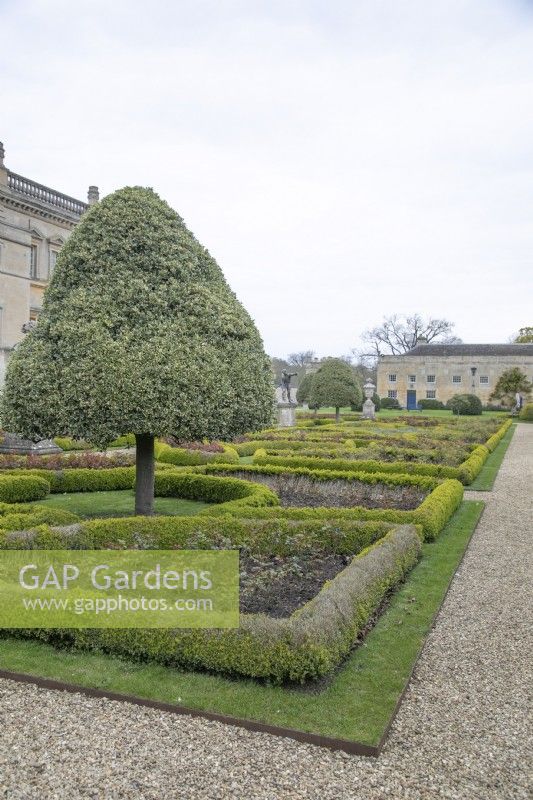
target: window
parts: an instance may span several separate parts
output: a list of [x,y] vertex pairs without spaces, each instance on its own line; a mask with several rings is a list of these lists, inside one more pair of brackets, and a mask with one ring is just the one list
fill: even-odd
[[58,253],[54,250],[50,249],[49,252],[49,275],[51,276],[55,267]]
[[461,376],[459,375],[453,375],[452,378],[452,382],[456,384],[460,384],[462,380]]
[[397,390],[388,390],[388,397],[392,399],[397,399]]
[[37,259],[38,249],[36,244],[32,244],[30,250],[30,278],[37,278]]
[[436,397],[436,390],[427,390],[426,393],[426,399],[435,399]]
[[412,383],[415,383],[416,381],[416,375],[409,375],[408,377],[408,381]]
[[389,380],[389,382],[396,382],[397,378],[397,375],[395,374],[389,374],[388,378]]
[[482,375],[479,377],[479,381],[480,385],[482,384],[486,384],[485,385],[489,384],[489,377],[490,376]]
[[435,377],[435,375],[428,375],[427,378],[427,383],[434,383],[436,382]]

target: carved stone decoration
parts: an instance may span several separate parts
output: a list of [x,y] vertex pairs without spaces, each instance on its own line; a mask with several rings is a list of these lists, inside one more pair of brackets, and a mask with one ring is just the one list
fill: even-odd
[[375,391],[376,387],[370,380],[365,383],[363,388],[365,396],[365,401],[363,405],[363,410],[362,415],[363,419],[375,419],[375,405],[371,399]]
[[25,439],[14,433],[0,432],[0,454],[23,455],[49,455],[64,452],[50,439],[43,439],[35,442],[29,439]]

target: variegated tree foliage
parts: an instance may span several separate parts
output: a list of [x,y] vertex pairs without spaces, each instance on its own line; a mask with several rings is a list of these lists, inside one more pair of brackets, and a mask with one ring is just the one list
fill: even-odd
[[227,284],[217,263],[187,228],[180,216],[150,189],[136,187],[119,190],[88,210],[63,248],[45,297],[40,321],[13,353],[7,371],[2,411],[3,427],[33,438],[66,435],[104,445],[123,433],[159,435],[170,434],[188,440],[227,438],[271,423],[273,404],[270,365],[254,323]]

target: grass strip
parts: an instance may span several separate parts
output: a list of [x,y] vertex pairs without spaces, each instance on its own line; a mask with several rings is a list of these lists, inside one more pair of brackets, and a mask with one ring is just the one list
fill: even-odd
[[466,501],[461,505],[436,542],[423,545],[423,558],[407,579],[362,645],[356,649],[327,686],[320,691],[264,685],[250,680],[233,680],[221,676],[174,670],[157,665],[133,663],[96,653],[62,651],[45,644],[13,638],[0,639],[0,666],[5,669],[182,705],[373,745],[377,745],[389,721],[449,585],[485,506],[482,502]]
[[[135,496],[131,489],[121,490],[90,492],[80,492],[53,494],[43,500],[37,501],[32,504],[52,508],[56,508],[69,511],[83,518],[130,516],[134,514]],[[197,514],[210,504],[204,502],[168,497],[155,497],[155,515],[170,515],[187,516]]]
[[472,484],[465,488],[469,491],[491,491],[495,481],[498,472],[516,428],[516,424],[513,424],[506,433],[494,450],[489,456],[485,462],[480,472]]

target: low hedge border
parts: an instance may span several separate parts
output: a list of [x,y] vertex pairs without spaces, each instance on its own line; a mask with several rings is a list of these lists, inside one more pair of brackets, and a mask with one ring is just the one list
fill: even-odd
[[200,669],[234,675],[265,679],[278,683],[318,679],[331,673],[347,655],[387,593],[400,583],[419,559],[421,551],[420,539],[414,526],[403,526],[393,530],[352,559],[351,563],[331,581],[327,582],[315,597],[289,617],[280,619],[259,615],[242,615],[239,629],[218,630],[196,629],[190,630],[102,629],[19,631],[18,635],[49,640],[73,647],[107,652],[142,661],[148,660],[177,668]]
[[[368,509],[360,506],[348,508],[258,508],[254,509],[244,508],[232,510],[233,515],[240,518],[249,517],[264,519],[317,520],[379,520],[395,524],[413,524],[421,526],[425,541],[435,540],[442,529],[461,503],[464,490],[462,484],[454,479],[446,479],[436,486],[416,509],[409,511],[389,509]],[[207,511],[212,517],[224,512],[215,506]],[[197,516],[203,516],[205,510]]]
[[254,454],[253,459],[255,465],[268,465],[295,468],[302,468],[338,471],[419,475],[437,478],[456,478],[466,485],[471,484],[481,470],[488,456],[500,442],[512,423],[512,419],[507,421],[490,437],[484,445],[478,445],[463,462],[456,467],[436,464],[428,464],[414,461],[410,462],[401,461],[391,462],[386,462],[375,460],[354,460],[338,458],[331,458],[325,459],[318,456],[305,456],[301,455],[289,456],[269,455],[265,448],[258,449]]
[[[323,520],[240,519],[229,515],[214,518],[204,517],[138,517],[97,519],[81,522],[67,512],[61,512],[55,519],[51,514],[48,519],[38,519],[36,514],[7,514],[0,518],[0,549],[66,549],[71,550],[98,549],[245,549],[252,553],[285,557],[311,553],[322,553],[354,556],[384,536],[393,528],[392,524],[380,521],[362,521],[345,519]],[[29,523],[33,526],[30,530],[21,528],[20,523]]]
[[5,475],[0,476],[0,502],[7,503],[22,503],[31,501],[44,499],[50,492],[50,482],[40,475],[28,470],[26,475]]
[[264,465],[281,466],[293,468],[307,468],[313,470],[329,470],[343,472],[356,472],[389,474],[416,475],[427,476],[435,478],[455,478],[460,479],[461,473],[458,468],[444,465],[429,464],[418,462],[387,462],[375,460],[354,460],[339,458],[330,458],[326,459],[315,456],[284,456],[270,455],[264,450],[258,450],[253,457],[253,463],[257,465]]
[[116,467],[107,469],[73,468],[62,470],[34,469],[16,469],[10,470],[10,475],[21,478],[28,476],[45,480],[48,484],[50,493],[105,491],[133,488],[135,477],[135,466],[130,467]]
[[239,463],[239,453],[234,446],[226,444],[222,444],[223,452],[206,452],[199,450],[193,450],[185,448],[174,447],[162,442],[156,442],[154,450],[157,461],[170,464],[177,466],[200,465],[210,463]]
[[485,447],[490,451],[488,452],[493,452],[496,447],[504,436],[513,423],[513,419],[507,419],[499,429],[485,442]]
[[[279,499],[275,492],[266,486],[250,482],[246,480],[188,472],[178,472],[167,471],[155,474],[155,492],[156,496],[184,498],[194,500],[202,500],[209,503],[216,503],[218,508],[224,513],[230,512],[243,506],[248,507],[274,506],[279,505]],[[208,512],[212,509],[204,509],[202,513]]]
[[[18,503],[14,504],[0,503],[0,534],[9,531],[24,531],[23,537],[26,537],[26,532],[30,529],[44,525],[69,525],[79,522],[79,517],[69,511],[42,506]],[[2,546],[0,539],[0,549]]]
[[[132,489],[135,481],[135,466],[102,470],[92,469],[70,469],[62,471],[42,470],[10,470],[10,476],[0,478],[0,502],[17,503],[43,499],[49,492],[60,493],[102,491]],[[194,474],[186,470],[171,467],[155,471],[155,495],[163,497],[169,496],[222,504],[228,509],[237,508],[242,505],[258,506],[279,504],[279,500],[275,492],[265,486],[236,478],[198,474]]]
[[230,474],[236,472],[250,475],[249,480],[253,481],[253,474],[278,475],[286,474],[306,476],[313,480],[322,481],[345,480],[371,484],[382,483],[392,486],[408,485],[417,487],[430,492],[437,484],[437,479],[421,475],[389,474],[384,472],[374,473],[351,470],[331,470],[321,463],[320,468],[295,467],[289,467],[270,465],[263,466],[246,464],[232,465],[208,465],[198,468],[191,468],[205,470],[205,474],[220,473]]

